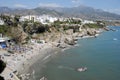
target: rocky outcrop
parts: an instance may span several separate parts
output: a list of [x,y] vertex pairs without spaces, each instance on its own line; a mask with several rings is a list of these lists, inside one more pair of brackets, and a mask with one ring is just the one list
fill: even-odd
[[106,27],[102,28],[107,31],[110,31],[110,29]]
[[17,27],[12,27],[11,30],[11,35],[13,39],[16,39],[14,40],[18,43],[22,43],[26,42],[26,38],[29,36],[23,31],[23,29],[20,25]]
[[71,39],[67,38],[63,41],[69,45],[75,45],[76,43],[74,39]]
[[97,34],[100,34],[102,31],[102,29],[88,29],[85,31],[83,32],[87,34],[85,35],[94,36]]
[[87,34],[91,36],[95,36],[96,32],[91,30],[89,30],[88,29]]
[[66,48],[67,46],[68,48],[68,45],[64,43],[60,43],[55,46],[58,47],[62,49]]

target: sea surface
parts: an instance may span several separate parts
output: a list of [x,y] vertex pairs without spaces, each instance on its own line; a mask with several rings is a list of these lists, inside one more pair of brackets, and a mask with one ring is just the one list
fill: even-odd
[[[48,60],[45,62],[41,64],[41,61],[38,60],[34,65],[32,65],[29,71],[34,73],[33,74],[31,77],[31,80],[40,80],[40,78],[44,76],[45,77],[49,80],[120,80],[120,27],[109,27],[118,31],[108,31],[104,32],[101,34],[96,38],[90,38],[82,39],[78,40],[78,46],[71,48],[65,51],[61,51],[61,52],[53,56],[50,56]],[[84,72],[78,72],[77,69],[81,67],[87,67],[87,70]]]

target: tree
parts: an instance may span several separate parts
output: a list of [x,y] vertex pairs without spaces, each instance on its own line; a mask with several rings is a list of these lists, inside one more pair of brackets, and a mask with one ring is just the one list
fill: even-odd
[[0,17],[2,21],[3,20],[5,24],[5,25],[9,26],[13,25],[12,17],[11,17],[7,15],[2,15],[1,13]]
[[19,23],[20,16],[19,15],[15,15],[14,18],[14,23],[13,21],[14,27],[17,27],[20,22]]
[[20,16],[18,15],[16,15],[13,17],[6,15],[2,15],[1,13],[0,17],[4,22],[7,26],[12,26],[17,27],[20,22],[19,23]]

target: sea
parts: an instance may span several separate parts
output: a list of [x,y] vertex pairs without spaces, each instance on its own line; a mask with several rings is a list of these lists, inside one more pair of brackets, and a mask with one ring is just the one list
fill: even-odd
[[[58,53],[53,56],[51,56],[43,63],[41,63],[41,60],[39,60],[30,67],[29,72],[33,73],[31,77],[30,76],[30,80],[40,80],[40,78],[44,77],[48,79],[46,80],[120,80],[120,27],[114,26],[108,26],[111,28],[117,30],[115,31],[105,31],[101,33],[98,37],[94,38],[95,37],[91,38],[79,39],[78,42],[78,46],[73,47],[64,51],[62,51]],[[81,72],[76,69],[80,68],[87,67],[87,70],[85,71],[81,71]]]

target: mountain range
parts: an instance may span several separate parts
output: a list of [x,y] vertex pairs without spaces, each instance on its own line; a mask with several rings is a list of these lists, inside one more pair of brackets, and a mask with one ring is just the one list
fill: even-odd
[[84,19],[89,19],[96,20],[94,19],[101,20],[120,20],[120,15],[113,13],[107,12],[99,9],[95,9],[91,7],[85,6],[79,6],[77,7],[66,8],[64,7],[39,7],[32,9],[14,8],[16,9],[5,7],[0,7],[0,14],[4,14],[4,13],[8,14],[12,14],[27,15],[42,15],[44,14],[53,16],[66,17],[78,17]]

